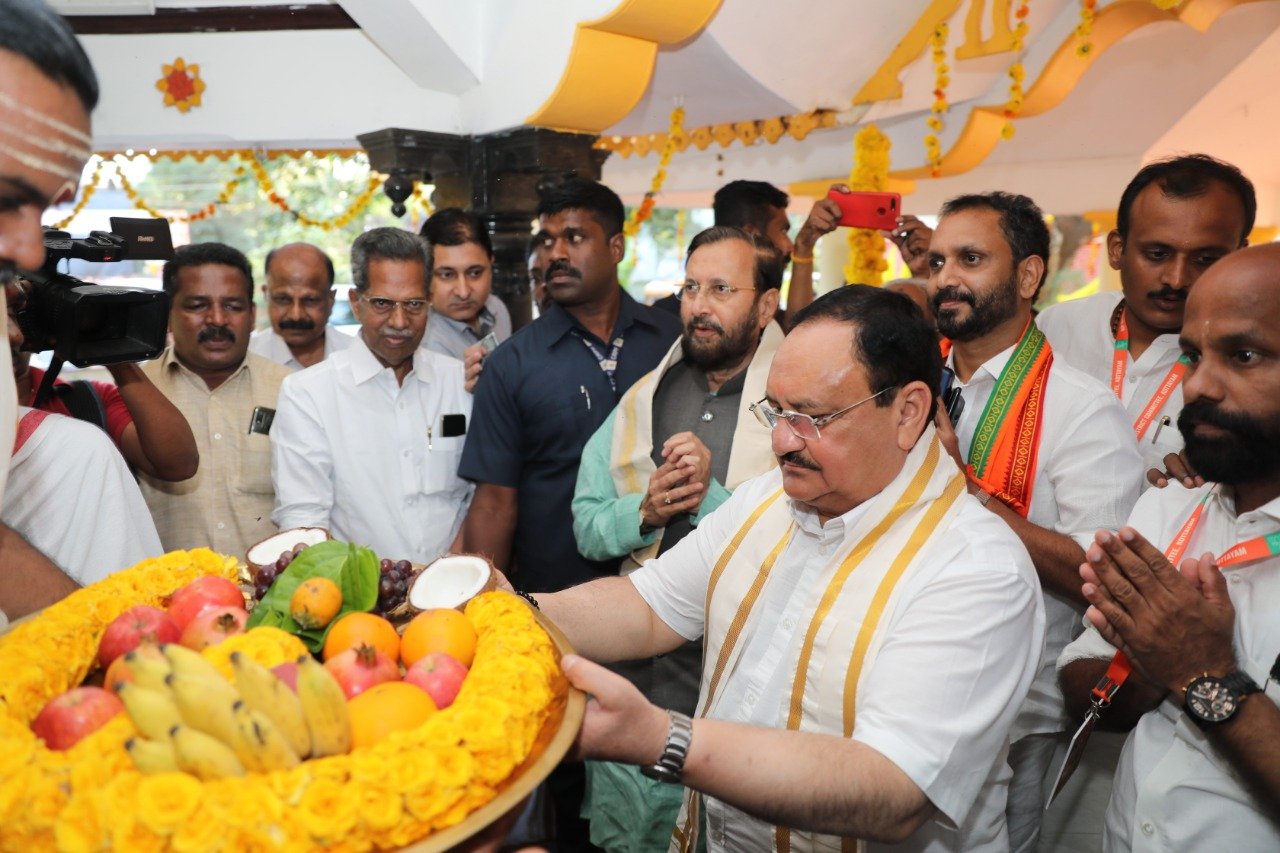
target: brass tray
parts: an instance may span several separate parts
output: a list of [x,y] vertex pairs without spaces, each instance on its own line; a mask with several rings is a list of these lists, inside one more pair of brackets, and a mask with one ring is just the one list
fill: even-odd
[[[514,770],[491,801],[470,814],[462,822],[437,832],[403,849],[412,853],[443,853],[477,835],[512,810],[538,786],[560,762],[574,743],[582,723],[586,701],[585,694],[566,683],[564,692],[557,698],[528,759]],[[540,625],[548,634],[561,657],[574,651],[561,631],[538,611],[534,611]]]

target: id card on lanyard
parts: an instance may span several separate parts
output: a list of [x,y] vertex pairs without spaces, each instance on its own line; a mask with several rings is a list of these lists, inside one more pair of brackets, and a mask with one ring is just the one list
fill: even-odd
[[[1110,705],[1113,698],[1131,674],[1133,666],[1124,652],[1117,650],[1104,675],[1091,691],[1091,704],[1083,722],[1073,736],[1045,807],[1049,807],[1061,791],[1081,760],[1085,746],[1102,712]],[[1220,569],[1261,559],[1280,553],[1280,530],[1267,535],[1255,537],[1232,546],[1217,557],[1216,563]],[[1216,494],[1218,487],[1214,486],[1197,504],[1191,515],[1179,530],[1165,552],[1166,559],[1176,567],[1186,552],[1189,543],[1202,517],[1207,503]]]
[[620,353],[624,340],[622,334],[614,338],[607,353],[600,348],[594,341],[577,329],[572,329],[571,333],[585,345],[597,361],[600,368],[606,377],[616,398],[618,392],[615,374]]
[[[1134,423],[1134,428],[1137,439],[1141,441],[1156,416],[1164,406],[1173,392],[1181,382],[1189,366],[1187,356],[1183,353],[1169,371]],[[1129,353],[1129,334],[1127,326],[1127,311],[1121,310],[1114,342],[1111,378],[1111,387],[1117,398],[1123,400],[1123,384],[1126,373]]]

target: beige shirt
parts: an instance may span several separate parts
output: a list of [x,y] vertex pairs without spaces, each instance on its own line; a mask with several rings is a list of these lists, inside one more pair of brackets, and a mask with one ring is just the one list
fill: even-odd
[[237,372],[211,392],[203,379],[178,362],[169,346],[159,359],[144,364],[141,369],[184,415],[192,428],[201,460],[195,477],[176,483],[164,482],[139,474],[140,484],[165,550],[208,547],[225,554],[240,556],[252,545],[277,531],[270,517],[275,502],[271,473],[271,445],[269,436],[248,431],[255,406],[275,410],[282,381],[293,371],[250,352]]

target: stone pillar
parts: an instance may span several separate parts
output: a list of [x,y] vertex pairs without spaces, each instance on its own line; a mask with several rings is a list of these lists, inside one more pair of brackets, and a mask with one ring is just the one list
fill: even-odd
[[494,247],[494,292],[508,305],[515,329],[527,323],[532,317],[526,251],[539,198],[539,189],[578,175],[598,180],[607,152],[592,148],[597,137],[528,127],[475,137],[388,128],[358,136],[374,168],[392,175],[384,188],[394,202],[406,181],[425,180],[436,185],[431,201],[436,208],[458,206],[478,214],[488,230]]

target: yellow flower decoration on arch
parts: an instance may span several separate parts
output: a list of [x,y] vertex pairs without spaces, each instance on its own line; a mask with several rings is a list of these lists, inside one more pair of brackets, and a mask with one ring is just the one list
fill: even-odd
[[162,65],[162,76],[155,84],[156,88],[164,94],[164,105],[177,108],[180,112],[185,113],[190,109],[202,105],[202,94],[207,86],[200,76],[200,68],[198,64],[186,64],[182,57],[177,57],[172,65]]

